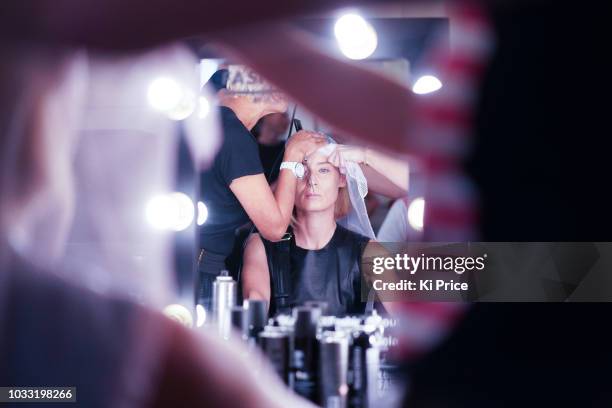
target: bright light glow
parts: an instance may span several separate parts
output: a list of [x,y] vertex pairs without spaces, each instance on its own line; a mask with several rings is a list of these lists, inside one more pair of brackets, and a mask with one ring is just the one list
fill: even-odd
[[199,226],[203,225],[206,221],[208,217],[208,210],[206,206],[203,202],[198,202],[197,205],[197,209],[198,213],[197,216],[197,220],[196,222],[198,226]]
[[370,23],[367,22],[364,18],[357,14],[346,14],[339,18],[336,23],[334,28],[334,32],[340,49],[345,56],[351,59],[358,60],[367,58],[376,50],[378,43],[377,33]]
[[198,114],[199,118],[203,119],[204,118],[209,114],[210,110],[210,104],[207,98],[201,96],[199,99]]
[[185,89],[182,94],[182,98],[176,106],[168,111],[166,113],[169,118],[173,120],[179,121],[185,119],[195,112],[198,104],[198,99],[195,94],[191,91]]
[[434,76],[426,75],[421,77],[414,83],[413,88],[413,92],[417,94],[426,94],[434,92],[442,88],[442,83],[439,79]]
[[149,86],[147,95],[149,104],[155,109],[162,112],[168,112],[178,107],[184,97],[184,91],[182,86],[175,80],[169,77],[161,77],[154,80]]
[[204,324],[206,320],[207,314],[206,315],[206,310],[202,305],[198,304],[197,306],[196,304],[196,327],[202,327]]
[[156,110],[166,114],[170,119],[179,121],[185,119],[195,112],[198,107],[198,99],[193,91],[189,89],[179,82],[172,78],[168,77],[161,77],[156,79],[150,84],[147,95],[150,106]]
[[410,204],[407,211],[408,221],[412,228],[418,231],[423,231],[424,221],[425,202],[423,198],[415,198]]
[[193,327],[193,318],[191,313],[185,306],[178,304],[171,304],[164,308],[163,312],[166,316],[189,328]]
[[195,213],[194,205],[191,199],[183,193],[176,192],[170,194],[160,195],[152,198],[148,203],[146,207],[145,213],[147,221],[154,227],[158,229],[180,231],[184,230],[190,226],[194,219]]

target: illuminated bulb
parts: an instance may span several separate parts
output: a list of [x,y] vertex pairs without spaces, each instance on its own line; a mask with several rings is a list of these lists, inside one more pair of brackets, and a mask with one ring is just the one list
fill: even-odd
[[168,229],[170,224],[170,214],[172,210],[172,203],[166,195],[161,195],[153,198],[148,202],[145,212],[147,221],[156,229]]
[[377,33],[373,27],[362,17],[356,14],[346,14],[339,18],[335,24],[334,31],[337,42],[340,49],[345,56],[351,59],[358,60],[367,58],[376,50],[378,43]]
[[196,327],[202,327],[204,324],[206,320],[207,314],[206,315],[206,310],[202,305],[198,304],[197,306],[196,304]]
[[198,104],[198,99],[194,93],[189,90],[185,90],[179,103],[173,108],[166,112],[167,115],[170,119],[178,121],[185,119],[195,112]]
[[192,223],[194,219],[195,215],[195,210],[193,202],[190,197],[183,193],[174,192],[170,195],[175,204],[177,211],[173,221],[172,229],[176,231],[180,231],[185,229],[189,227]]
[[197,216],[197,220],[196,222],[198,226],[202,226],[206,221],[208,217],[208,210],[206,206],[203,202],[198,202],[197,205],[198,212]]
[[146,207],[145,213],[147,221],[155,228],[165,230],[181,231],[189,227],[193,221],[195,214],[195,209],[192,200],[186,195],[182,193],[176,192],[170,194],[160,195],[153,198],[149,201]]
[[171,304],[164,308],[163,313],[169,318],[189,328],[193,327],[193,318],[191,313],[186,307],[179,304]]
[[162,77],[154,80],[149,86],[147,96],[149,104],[155,109],[162,112],[168,112],[177,108],[180,104],[184,97],[184,91],[181,85],[173,79],[168,77]]
[[440,80],[434,76],[427,75],[421,77],[414,83],[413,88],[413,92],[417,94],[426,94],[434,92],[442,88],[442,84]]
[[423,231],[424,221],[425,202],[423,198],[415,198],[410,204],[408,208],[407,213],[408,221],[412,228],[418,231]]

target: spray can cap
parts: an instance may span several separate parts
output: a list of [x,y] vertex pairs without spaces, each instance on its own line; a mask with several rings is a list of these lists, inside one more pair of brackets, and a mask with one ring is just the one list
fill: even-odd
[[232,277],[230,276],[228,271],[226,270],[224,270],[220,272],[216,279],[217,282],[234,282]]

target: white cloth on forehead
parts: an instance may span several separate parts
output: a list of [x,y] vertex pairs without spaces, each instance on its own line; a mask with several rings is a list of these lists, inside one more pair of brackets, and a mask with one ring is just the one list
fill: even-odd
[[[350,198],[351,208],[346,216],[337,221],[339,224],[352,231],[358,233],[371,239],[375,239],[375,235],[371,225],[364,199],[368,193],[367,181],[358,163],[352,161],[342,160],[339,169],[340,173],[345,175],[347,183],[347,190]],[[328,137],[329,144],[318,149],[317,153],[321,154],[328,157],[336,150],[337,144],[332,138]]]

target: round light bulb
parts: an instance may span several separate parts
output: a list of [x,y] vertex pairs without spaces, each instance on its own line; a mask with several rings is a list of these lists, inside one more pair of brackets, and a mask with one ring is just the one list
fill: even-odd
[[208,210],[206,206],[203,202],[198,202],[197,205],[198,212],[197,217],[197,225],[199,226],[203,225],[206,221],[208,217]]
[[184,326],[189,328],[193,327],[193,318],[191,313],[185,306],[178,304],[171,304],[164,308],[163,313],[169,318],[176,321]]
[[413,92],[417,94],[426,94],[431,93],[437,91],[442,88],[442,83],[439,79],[434,76],[428,75],[420,77],[414,84],[413,87]]
[[148,222],[156,229],[180,231],[184,230],[192,224],[195,216],[195,209],[193,203],[189,197],[183,193],[177,192],[169,194],[161,195],[152,198],[148,203],[145,210],[145,215]]
[[357,14],[346,14],[339,18],[335,24],[334,33],[339,47],[342,53],[348,58],[356,60],[364,59],[373,54],[377,47],[378,43],[378,38],[375,29],[364,18]]
[[424,226],[424,220],[425,202],[423,198],[415,198],[410,204],[407,211],[408,222],[412,228],[418,231],[422,231]]
[[175,80],[169,77],[161,77],[154,80],[149,86],[147,96],[150,106],[159,111],[164,112],[168,112],[178,107],[183,99],[184,97],[184,91],[180,84]]

